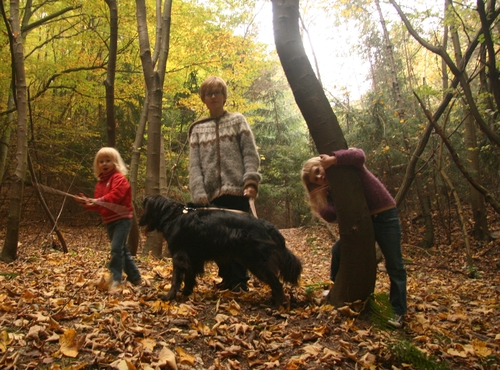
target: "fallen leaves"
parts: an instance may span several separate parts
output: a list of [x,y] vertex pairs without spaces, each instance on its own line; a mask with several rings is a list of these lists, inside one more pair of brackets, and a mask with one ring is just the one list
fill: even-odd
[[[289,247],[303,260],[304,270],[301,288],[286,289],[292,303],[290,308],[274,309],[270,302],[270,289],[252,278],[249,293],[216,292],[217,267],[209,263],[205,276],[197,280],[198,284],[192,296],[167,303],[157,298],[170,286],[171,265],[169,261],[140,256],[136,258],[145,284],[140,288],[127,284],[116,294],[107,293],[107,270],[104,262],[110,253],[107,246],[98,247],[90,241],[65,254],[56,251],[22,250],[18,261],[8,265],[2,264],[0,278],[0,368],[42,368],[54,370],[64,368],[78,369],[104,367],[123,370],[146,369],[318,369],[341,367],[373,369],[380,368],[412,368],[411,364],[402,364],[388,349],[391,342],[402,338],[408,340],[423,353],[443,359],[459,369],[471,364],[497,364],[500,341],[498,310],[500,304],[498,296],[499,275],[483,270],[483,280],[472,280],[456,272],[461,266],[460,256],[449,257],[454,269],[431,268],[437,257],[406,246],[406,251],[413,262],[408,265],[408,293],[409,311],[404,330],[392,332],[377,329],[372,322],[360,317],[362,304],[352,304],[336,309],[325,303],[323,291],[330,288],[328,278],[331,238],[322,228],[283,230]],[[389,283],[386,273],[378,274],[376,292],[389,292]],[[445,267],[443,251],[439,263]]]
[[60,352],[64,355],[68,357],[76,358],[79,354],[79,350],[82,346],[85,340],[84,336],[77,336],[77,332],[73,329],[67,329],[64,334],[60,336],[59,340],[60,348]]

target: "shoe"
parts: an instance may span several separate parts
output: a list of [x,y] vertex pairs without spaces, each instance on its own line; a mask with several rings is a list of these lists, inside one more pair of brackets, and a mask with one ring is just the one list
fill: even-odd
[[392,318],[388,320],[388,324],[393,327],[398,329],[403,327],[404,325],[404,316],[395,314]]
[[135,286],[139,286],[142,285],[142,279],[140,278],[134,281],[131,281],[129,280],[131,284]]
[[121,282],[119,281],[113,280],[109,286],[108,290],[111,291],[109,292],[115,291],[119,289],[121,285]]

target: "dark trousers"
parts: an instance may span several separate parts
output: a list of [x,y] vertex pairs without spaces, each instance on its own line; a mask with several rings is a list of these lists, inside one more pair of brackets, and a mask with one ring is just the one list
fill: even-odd
[[[234,262],[222,263],[218,264],[219,270],[219,275],[223,280],[223,282],[229,284],[232,288],[240,284],[244,285],[250,279],[245,266],[237,262],[233,261]],[[250,212],[250,207],[248,198],[243,196],[223,195],[214,199],[211,204],[217,207],[238,210],[245,212]]]

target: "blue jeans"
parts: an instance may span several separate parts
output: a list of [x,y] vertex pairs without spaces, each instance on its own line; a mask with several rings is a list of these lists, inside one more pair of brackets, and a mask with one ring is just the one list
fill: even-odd
[[106,225],[106,227],[108,236],[111,242],[111,259],[109,265],[113,280],[116,281],[121,282],[122,278],[122,270],[126,273],[128,281],[135,282],[141,279],[140,273],[128,249],[126,242],[132,223],[132,219],[121,219]]
[[[402,256],[401,245],[401,227],[399,218],[397,208],[393,208],[371,216],[376,241],[379,245],[384,256],[386,267],[390,280],[390,302],[394,310],[394,314],[403,315],[407,312],[407,290],[406,292],[407,277]],[[340,239],[332,246],[332,253],[330,277],[333,282],[340,267]]]

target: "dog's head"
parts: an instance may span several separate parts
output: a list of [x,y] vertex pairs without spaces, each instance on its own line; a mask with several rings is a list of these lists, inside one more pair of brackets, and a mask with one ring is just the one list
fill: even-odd
[[178,202],[160,195],[153,195],[145,198],[143,202],[143,208],[144,212],[139,221],[139,226],[146,226],[146,231],[148,232],[156,230],[162,232],[164,227],[163,224],[169,220],[173,214],[175,210],[181,209],[182,211],[183,205]]

